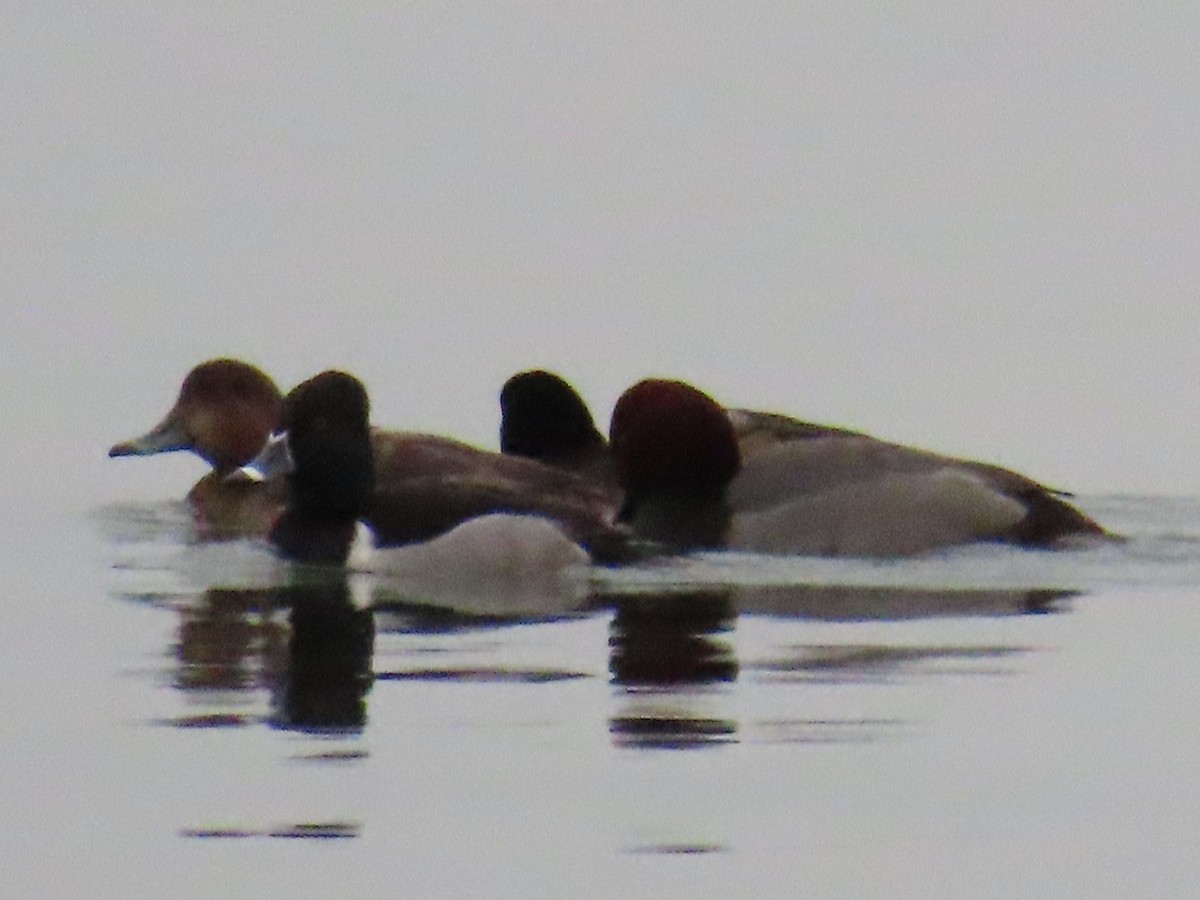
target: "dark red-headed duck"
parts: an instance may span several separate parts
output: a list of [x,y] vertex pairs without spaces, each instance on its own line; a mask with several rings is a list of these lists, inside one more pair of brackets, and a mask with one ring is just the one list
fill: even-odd
[[[526,460],[509,460],[492,453],[500,462],[442,475],[426,475],[382,485],[375,484],[376,465],[370,439],[368,394],[359,380],[343,372],[327,371],[298,385],[286,398],[279,432],[273,435],[258,457],[242,470],[266,481],[285,474],[289,491],[286,508],[269,535],[281,555],[292,560],[320,563],[345,563],[358,520],[367,523],[379,548],[398,547],[445,538],[461,543],[469,540],[517,565],[513,557],[577,561],[586,557],[577,545],[596,539],[606,540],[617,531],[611,522],[612,508],[584,481]],[[377,557],[373,569],[388,557]]]
[[956,459],[839,430],[798,440],[788,440],[741,460],[734,428],[727,414],[711,397],[681,382],[648,379],[625,391],[613,412],[610,439],[619,479],[627,494],[621,516],[639,536],[687,549],[727,547],[759,552],[835,556],[903,556],[986,540],[1038,547],[1060,546],[1071,538],[1105,536],[1103,528],[1051,490],[1019,474],[986,464]]

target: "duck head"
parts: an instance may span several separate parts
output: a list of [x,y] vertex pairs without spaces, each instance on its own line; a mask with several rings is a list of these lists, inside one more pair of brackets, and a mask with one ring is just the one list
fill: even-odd
[[282,407],[282,396],[273,381],[262,370],[238,360],[221,358],[207,361],[193,368],[185,378],[175,404],[159,424],[142,436],[115,444],[109,450],[109,457],[142,456],[188,449],[203,458],[221,475],[227,474],[253,457],[279,421]]
[[501,417],[500,439],[501,451],[506,454],[524,456],[544,461],[571,456],[596,447],[604,448],[605,440],[595,424],[586,404],[573,387],[558,375],[542,370],[532,370],[513,375],[503,386],[500,395]]
[[369,512],[375,477],[369,422],[369,403],[366,389],[357,378],[342,372],[326,371],[298,385],[286,396],[279,429],[267,442],[259,455],[239,471],[254,480],[271,480],[285,475],[289,484],[287,506],[271,532],[271,540],[285,557],[304,562],[344,562],[354,536],[356,522]]
[[616,465],[617,479],[625,493],[619,519],[629,524],[640,536],[682,549],[721,547],[731,518],[725,498],[726,488],[741,467],[736,435],[726,413],[710,396],[683,382],[655,379],[640,382],[622,393],[614,409],[610,429],[610,442]]

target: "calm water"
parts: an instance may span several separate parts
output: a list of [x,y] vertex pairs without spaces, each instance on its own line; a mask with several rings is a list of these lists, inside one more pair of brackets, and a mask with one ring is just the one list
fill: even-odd
[[1200,891],[1194,844],[1200,827],[1196,637],[1200,634],[1200,500],[1085,497],[1088,511],[1132,537],[1127,544],[1058,555],[982,548],[922,561],[883,563],[715,556],[642,570],[586,572],[559,594],[500,597],[458,586],[405,597],[388,583],[300,580],[248,544],[191,545],[184,512],[172,504],[108,506],[79,513],[9,508],[4,658],[4,869],[14,897],[304,897],[1180,897]]

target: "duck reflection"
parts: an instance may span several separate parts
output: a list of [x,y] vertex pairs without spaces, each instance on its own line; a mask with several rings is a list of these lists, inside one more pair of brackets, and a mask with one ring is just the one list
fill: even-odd
[[268,672],[283,651],[286,630],[271,616],[276,607],[272,591],[258,590],[210,589],[203,594],[198,604],[182,606],[178,641],[174,648],[178,664],[175,676],[175,686],[183,691],[203,693],[215,698],[219,693],[253,690],[268,681]]
[[897,621],[919,619],[987,617],[992,618],[1038,614],[1052,614],[1066,611],[1068,599],[1077,595],[1074,591],[1047,589],[935,589],[833,585],[763,585],[733,587],[735,605],[739,613],[776,617],[846,622]]
[[[1032,645],[930,640],[940,632],[938,624],[913,628],[911,624],[878,632],[879,623],[1043,615],[1065,612],[1073,592],[1052,590],[934,589],[825,586],[738,588],[737,604],[742,613],[775,619],[794,618],[811,622],[821,638],[773,648],[744,664],[753,683],[773,689],[805,684],[840,687],[903,685],[951,674],[958,676],[994,676],[1013,672],[1016,659],[1037,649]],[[909,736],[920,724],[899,716],[862,714],[879,702],[872,700],[869,706],[859,706],[857,715],[830,715],[844,704],[820,706],[821,715],[777,717],[757,723],[756,738],[769,743],[829,744],[867,743]],[[863,642],[861,625],[869,625],[875,640]],[[880,697],[888,695],[856,693],[854,699]],[[879,710],[886,713],[893,707],[885,699]]]
[[672,749],[712,746],[736,741],[737,729],[732,718],[713,713],[712,707],[719,707],[726,687],[737,679],[738,664],[729,638],[735,615],[728,588],[627,595],[597,595],[596,603],[611,607],[609,668],[612,682],[619,689],[620,709],[610,720],[610,731],[617,746]]
[[735,621],[730,590],[716,589],[626,596],[599,595],[597,601],[613,609],[609,640],[612,683],[632,689],[700,685],[735,681],[738,668],[728,637]]
[[[672,749],[715,746],[738,741],[740,732],[751,731],[755,740],[815,743],[845,743],[888,739],[907,733],[913,723],[885,716],[800,716],[741,722],[720,713],[730,685],[749,676],[741,692],[760,686],[808,683],[830,685],[883,684],[950,673],[957,675],[994,675],[1012,671],[1015,658],[1035,648],[1018,644],[1003,645],[912,640],[912,628],[870,632],[879,639],[864,643],[858,624],[1054,614],[1065,611],[1073,592],[1052,590],[934,589],[798,585],[716,587],[652,591],[627,589],[598,593],[593,601],[612,610],[609,644],[611,681],[618,689],[618,709],[610,719],[610,732],[617,747]],[[811,623],[823,639],[762,648],[738,660],[731,637],[739,617]]]
[[[367,720],[367,696],[375,682],[443,681],[547,684],[593,677],[594,671],[513,661],[507,634],[570,618],[609,614],[607,665],[614,701],[608,720],[610,738],[617,746],[647,749],[717,747],[745,740],[836,742],[873,740],[901,733],[912,724],[888,717],[889,705],[842,718],[842,704],[818,709],[811,692],[787,693],[783,686],[885,684],[940,675],[990,675],[1012,671],[1021,655],[1036,649],[1021,642],[987,642],[988,628],[948,636],[940,625],[878,629],[880,623],[1043,615],[1066,611],[1072,592],[1049,590],[935,589],[828,586],[666,585],[607,581],[597,572],[585,603],[574,590],[533,604],[498,595],[493,603],[482,593],[403,600],[378,591],[370,609],[354,605],[344,575],[250,591],[213,587],[193,603],[171,604],[181,612],[173,684],[207,711],[175,720],[182,727],[221,727],[261,722],[285,730],[344,733],[361,731]],[[771,719],[732,715],[755,691],[776,685]],[[377,617],[387,640],[384,671],[374,673]],[[779,708],[780,698],[799,701],[799,716]],[[266,712],[246,712],[265,694],[270,703]],[[735,646],[734,628],[751,635]]]
[[211,589],[203,593],[200,603],[183,607],[176,653],[175,685],[195,699],[217,706],[220,711],[176,720],[183,727],[247,724],[248,718],[242,711],[257,691],[268,690],[272,708],[265,721],[277,728],[313,732],[360,731],[366,722],[366,695],[372,685],[371,662],[374,639],[372,611],[355,607],[345,580],[253,590]]
[[372,684],[371,660],[374,642],[374,620],[371,610],[355,607],[345,580],[333,584],[292,587],[283,592],[289,609],[288,676],[279,682],[274,693],[274,725],[282,728],[309,731],[360,731],[366,721],[366,696]]

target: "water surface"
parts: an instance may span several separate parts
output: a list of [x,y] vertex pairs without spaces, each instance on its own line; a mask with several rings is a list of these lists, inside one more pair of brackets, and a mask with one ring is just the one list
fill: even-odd
[[1193,746],[1200,724],[1195,695],[1200,502],[1167,498],[1097,498],[1087,509],[1132,537],[1120,545],[1056,554],[979,547],[919,561],[877,562],[714,556],[631,570],[591,570],[558,597],[489,610],[486,598],[407,597],[353,578],[298,580],[249,544],[193,544],[183,510],[171,503],[12,512],[7,586],[4,827],[9,877],[24,897],[247,897],[264,895],[394,897],[1188,896],[1200,883],[1192,846],[1200,801]]

